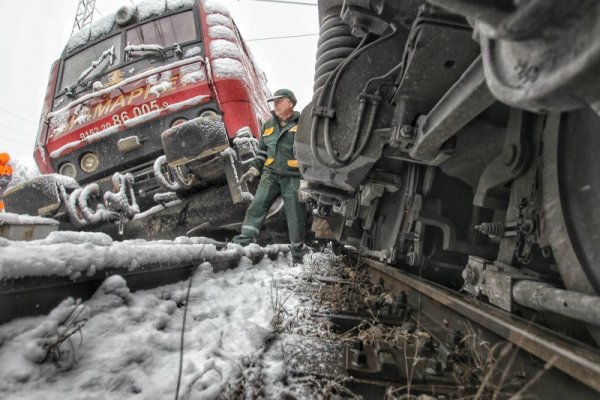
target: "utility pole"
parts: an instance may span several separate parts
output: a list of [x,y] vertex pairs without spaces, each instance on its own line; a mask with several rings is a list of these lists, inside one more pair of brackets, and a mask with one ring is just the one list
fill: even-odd
[[75,18],[73,25],[71,36],[76,32],[79,31],[88,26],[91,25],[94,12],[95,8],[95,4],[96,0],[79,0],[78,6]]

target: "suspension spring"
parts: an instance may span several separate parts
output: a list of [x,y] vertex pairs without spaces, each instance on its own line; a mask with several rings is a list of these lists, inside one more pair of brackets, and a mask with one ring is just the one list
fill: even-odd
[[505,225],[501,222],[495,222],[493,223],[484,223],[475,226],[475,230],[476,230],[490,237],[495,238],[493,237],[499,238],[503,237],[505,232]]
[[314,84],[314,99],[317,99],[327,79],[337,66],[347,58],[356,48],[360,42],[360,39],[352,36],[350,27],[343,23],[339,15],[339,9],[335,8],[328,13],[323,19],[320,29],[320,33],[316,58],[316,62]]

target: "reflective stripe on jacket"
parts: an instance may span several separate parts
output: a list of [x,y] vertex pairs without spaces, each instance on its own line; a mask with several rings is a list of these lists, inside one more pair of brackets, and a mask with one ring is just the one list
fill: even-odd
[[298,162],[295,157],[295,151],[294,147],[295,135],[298,129],[299,112],[294,112],[293,116],[285,126],[280,128],[276,115],[263,124],[257,154],[252,165],[261,171],[265,167],[277,175],[292,176],[300,176]]

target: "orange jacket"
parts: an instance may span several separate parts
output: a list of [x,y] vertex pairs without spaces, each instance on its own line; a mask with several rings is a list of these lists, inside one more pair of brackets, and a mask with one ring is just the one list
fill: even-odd
[[1,165],[0,163],[0,175],[7,175],[12,176],[13,172],[13,170],[12,166],[8,165]]
[[0,153],[0,166],[4,164],[6,164],[10,161],[10,157],[8,153]]

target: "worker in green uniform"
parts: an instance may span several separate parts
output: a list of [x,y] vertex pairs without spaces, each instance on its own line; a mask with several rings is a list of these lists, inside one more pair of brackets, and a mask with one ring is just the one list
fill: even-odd
[[293,111],[297,101],[293,92],[287,89],[278,89],[269,101],[274,101],[273,117],[263,124],[256,156],[247,172],[241,176],[240,182],[251,181],[262,173],[261,180],[253,200],[248,209],[241,229],[241,233],[233,238],[232,242],[245,246],[251,243],[260,230],[269,209],[276,198],[281,194],[288,224],[288,231],[291,244],[291,252],[295,264],[301,264],[304,251],[305,229],[305,212],[304,207],[299,198],[300,174],[297,161],[294,154],[294,145],[295,135],[298,129],[299,112]]

